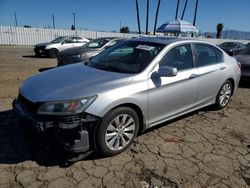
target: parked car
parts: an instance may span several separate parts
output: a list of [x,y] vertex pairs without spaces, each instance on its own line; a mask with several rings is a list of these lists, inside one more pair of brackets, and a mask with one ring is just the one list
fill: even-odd
[[239,42],[224,42],[218,46],[225,51],[227,53],[232,56],[236,55],[237,54],[244,49],[245,49],[246,46],[243,43]]
[[248,45],[244,50],[234,57],[238,60],[236,61],[239,61],[241,64],[241,69],[243,78],[244,77],[250,77],[250,45]]
[[58,64],[58,66],[80,62],[84,61],[96,55],[102,51],[120,42],[126,40],[123,38],[106,37],[102,38],[99,38],[95,39],[84,45],[80,47],[73,48],[65,50],[64,50],[61,52],[59,54],[57,58]]
[[48,131],[54,132],[56,138],[60,139],[65,151],[79,153],[88,153],[94,150],[98,150],[103,154],[109,156],[122,152],[130,146],[137,134],[156,125],[204,107],[210,105],[214,105],[220,109],[225,108],[238,85],[241,74],[240,68],[235,58],[229,56],[219,48],[206,42],[176,38],[144,37],[131,39],[113,46],[90,59],[85,63],[78,63],[49,70],[31,77],[24,81],[19,90],[19,95],[13,103],[13,108],[20,120],[30,122],[25,124],[44,134]]
[[42,55],[48,56],[53,58],[57,57],[58,53],[62,51],[63,50],[68,49],[74,47],[82,46],[82,45],[87,43],[90,40],[77,36],[61,36],[48,43],[44,43],[38,44],[34,46],[34,51],[37,57],[38,56],[44,56]]

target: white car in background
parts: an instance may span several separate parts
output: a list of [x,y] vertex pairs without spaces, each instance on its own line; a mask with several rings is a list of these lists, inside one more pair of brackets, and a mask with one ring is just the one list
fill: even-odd
[[36,56],[40,57],[41,56],[48,56],[54,58],[58,56],[59,52],[60,52],[63,50],[68,49],[74,47],[79,47],[85,44],[90,41],[88,39],[77,36],[61,36],[48,43],[44,43],[38,44],[34,46],[34,51],[36,55]]

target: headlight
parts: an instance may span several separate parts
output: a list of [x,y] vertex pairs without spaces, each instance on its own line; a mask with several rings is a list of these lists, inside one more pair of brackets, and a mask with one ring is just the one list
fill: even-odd
[[78,58],[76,59],[81,58],[85,57],[85,54],[75,54],[71,56],[74,58]]
[[95,100],[97,96],[93,96],[95,97],[91,97],[82,99],[66,101],[50,102],[42,103],[38,110],[38,114],[49,115],[68,115],[80,113],[87,109],[88,106]]

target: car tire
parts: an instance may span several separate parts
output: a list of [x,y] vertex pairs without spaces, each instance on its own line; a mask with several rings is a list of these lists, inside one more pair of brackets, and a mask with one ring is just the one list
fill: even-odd
[[35,53],[36,57],[41,57],[41,54],[39,53]]
[[57,57],[59,53],[57,49],[50,49],[49,52],[49,57],[54,58],[56,58]]
[[233,88],[232,84],[228,79],[227,82],[226,80],[220,89],[217,95],[216,100],[215,106],[219,109],[223,109],[228,103],[229,102],[233,92]]
[[96,141],[97,147],[99,152],[105,156],[110,156],[118,154],[125,150],[130,146],[137,135],[139,127],[139,119],[137,113],[132,109],[128,107],[119,107],[107,113],[103,118],[101,122],[97,131],[96,137]]

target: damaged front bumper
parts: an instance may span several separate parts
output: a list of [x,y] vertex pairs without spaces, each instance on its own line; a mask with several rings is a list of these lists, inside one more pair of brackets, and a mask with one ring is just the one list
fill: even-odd
[[95,131],[100,119],[99,117],[83,112],[84,113],[74,115],[66,116],[60,116],[38,115],[34,109],[35,103],[33,103],[34,105],[31,110],[31,106],[19,101],[18,99],[13,101],[13,109],[15,113],[18,118],[24,125],[26,128],[34,130],[38,134],[47,135],[45,134],[50,134],[55,141],[59,141],[60,144],[65,151],[72,153],[82,153],[91,151],[95,150]]

